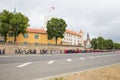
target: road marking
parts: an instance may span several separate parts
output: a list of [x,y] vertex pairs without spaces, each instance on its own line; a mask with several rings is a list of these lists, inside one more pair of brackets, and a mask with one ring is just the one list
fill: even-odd
[[53,60],[52,60],[47,63],[47,64],[51,64],[55,61]]
[[88,58],[92,59],[95,58],[91,56]]
[[15,67],[24,67],[32,63],[33,62],[29,62],[22,64]]
[[83,60],[86,59],[82,57],[79,59]]
[[71,59],[67,59],[68,62],[73,61]]

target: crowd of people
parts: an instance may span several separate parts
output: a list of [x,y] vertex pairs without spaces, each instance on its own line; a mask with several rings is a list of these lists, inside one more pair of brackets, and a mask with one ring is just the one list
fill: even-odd
[[28,49],[30,50],[25,49],[21,49],[17,48],[19,49],[15,49],[15,54],[36,54],[37,52],[37,50],[35,49]]
[[63,50],[57,49],[51,49],[49,50],[45,49],[41,49],[40,52],[40,54],[58,54],[63,53]]
[[[103,52],[113,52],[113,50],[86,50],[72,49],[63,49],[65,50],[59,49],[38,49],[40,50],[36,49],[21,49],[17,48],[16,50],[15,48],[15,54],[64,54],[77,53],[90,53]],[[4,55],[5,53],[5,49],[4,48],[0,48],[0,55]]]
[[62,53],[66,54],[73,53],[89,53],[102,52],[110,52],[113,50],[86,50],[72,49],[64,49],[66,50],[58,49],[42,49],[38,50],[34,49],[28,49],[30,50],[26,49],[28,50],[24,49],[16,49],[15,52],[17,54],[58,54]]
[[15,54],[59,54],[64,52],[62,50],[54,49],[46,50],[48,49],[42,49],[38,50],[34,49],[21,49],[17,48],[19,49],[15,49]]
[[36,49],[38,50],[34,49],[16,49],[15,52],[17,54],[64,54],[77,53],[90,53],[103,52],[111,52],[111,50],[86,50],[72,49],[64,49],[66,50],[58,49],[38,49],[40,50]]

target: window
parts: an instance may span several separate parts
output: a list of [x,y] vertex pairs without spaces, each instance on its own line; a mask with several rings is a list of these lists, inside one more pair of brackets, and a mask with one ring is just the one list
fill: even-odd
[[28,43],[29,42],[24,42],[24,45],[27,45]]
[[9,37],[13,37],[13,33],[9,33]]
[[37,47],[38,43],[37,42],[34,43]]
[[36,40],[37,39],[40,37],[37,35],[34,36]]
[[24,38],[28,38],[28,34],[24,34]]
[[13,41],[8,41],[8,44],[13,44]]

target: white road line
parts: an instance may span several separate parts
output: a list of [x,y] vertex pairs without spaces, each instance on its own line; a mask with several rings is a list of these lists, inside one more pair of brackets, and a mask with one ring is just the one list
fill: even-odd
[[22,64],[15,67],[24,67],[32,63],[33,62],[29,62]]
[[95,58],[91,56],[88,58],[92,59]]
[[86,59],[82,57],[79,59],[83,60]]
[[73,61],[71,59],[67,59],[68,62]]
[[53,60],[52,60],[47,63],[47,64],[51,64],[55,61]]

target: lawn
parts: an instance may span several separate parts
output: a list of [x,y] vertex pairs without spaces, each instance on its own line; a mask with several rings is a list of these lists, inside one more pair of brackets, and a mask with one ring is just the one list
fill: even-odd
[[120,80],[120,64],[111,66],[107,67],[109,66],[97,69],[90,70],[78,73],[71,74],[59,77],[48,79],[49,80]]

